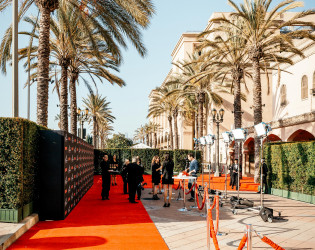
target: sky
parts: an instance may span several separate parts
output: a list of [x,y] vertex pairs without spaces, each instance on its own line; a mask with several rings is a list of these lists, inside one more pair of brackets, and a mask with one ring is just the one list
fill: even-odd
[[[161,85],[171,68],[171,54],[182,33],[192,31],[196,32],[203,31],[206,26],[209,19],[213,12],[227,12],[232,11],[226,0],[152,0],[155,6],[156,12],[152,19],[149,27],[142,32],[143,36],[143,41],[147,49],[147,54],[143,59],[130,44],[128,50],[123,50],[123,63],[120,68],[120,72],[115,73],[125,81],[127,85],[125,87],[113,86],[106,82],[98,83],[98,93],[106,97],[111,104],[112,112],[116,119],[113,125],[114,129],[114,133],[124,133],[127,137],[132,138],[136,129],[148,122],[147,117],[148,105],[149,101],[148,96],[152,89]],[[0,74],[0,83],[1,87],[0,96],[0,117],[12,117],[12,85],[11,68],[9,64],[7,75]],[[23,68],[21,63],[19,63],[19,117],[27,118],[27,89],[23,87],[27,79],[27,74]],[[59,113],[57,94],[50,84],[49,91],[48,127],[52,129],[58,129],[57,122],[54,117]],[[11,8],[0,14],[0,37],[2,38],[5,31],[12,21]],[[31,114],[30,119],[36,122],[36,82],[31,87]],[[86,97],[88,93],[87,88],[81,83],[78,88],[77,94],[78,106],[83,110],[82,98]],[[315,8],[315,0],[304,0],[304,9],[308,9]],[[19,35],[19,48],[27,46],[28,40],[25,36]],[[22,22],[19,26],[19,31],[29,30],[29,27]],[[36,16],[36,9],[32,8],[28,13]],[[279,3],[281,0],[274,0],[274,3]],[[90,131],[92,126],[87,124]],[[238,0],[234,2],[243,2]]]

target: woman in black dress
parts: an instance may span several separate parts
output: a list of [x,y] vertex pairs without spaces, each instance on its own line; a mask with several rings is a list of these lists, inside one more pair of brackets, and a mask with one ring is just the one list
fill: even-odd
[[114,154],[113,156],[112,165],[111,167],[114,172],[113,171],[112,178],[112,186],[117,185],[117,179],[116,174],[117,176],[117,172],[119,169],[119,165],[118,160],[116,155]]
[[151,165],[152,169],[152,176],[153,194],[153,200],[159,200],[158,196],[157,195],[157,190],[160,183],[160,180],[161,176],[160,171],[162,168],[160,163],[160,159],[157,155],[153,157]]
[[[162,170],[162,176],[163,174],[162,181],[162,182],[164,190],[164,203],[163,207],[169,207],[170,205],[171,198],[172,194],[172,185],[174,184],[173,175],[174,163],[171,159],[169,154],[165,154],[164,159]],[[167,199],[167,195],[168,197],[168,202]]]

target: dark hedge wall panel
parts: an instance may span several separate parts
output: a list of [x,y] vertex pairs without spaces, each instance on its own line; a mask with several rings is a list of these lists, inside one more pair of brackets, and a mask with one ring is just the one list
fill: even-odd
[[272,188],[281,189],[305,194],[314,195],[315,193],[315,141],[308,142],[276,143],[265,144],[264,148],[264,152],[269,170],[268,175],[268,181]]
[[93,147],[81,139],[71,134],[61,131],[41,131],[40,170],[40,178],[41,182],[40,187],[40,220],[47,219],[57,220],[66,218],[93,184],[94,168],[94,154]]

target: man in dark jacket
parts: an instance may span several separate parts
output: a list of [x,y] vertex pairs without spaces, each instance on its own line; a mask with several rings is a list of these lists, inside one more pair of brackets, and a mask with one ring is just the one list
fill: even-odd
[[102,200],[109,200],[110,181],[110,175],[109,170],[110,168],[108,159],[108,155],[105,154],[101,163],[100,164],[102,172],[102,190],[101,197],[102,195]]
[[[187,157],[190,162],[189,168],[186,169],[186,172],[188,172],[190,176],[195,177],[197,177],[198,167],[198,161],[195,159],[193,154],[191,153],[189,153]],[[193,188],[193,190],[191,192],[191,198],[187,200],[189,201],[194,201],[195,193],[195,188]],[[190,179],[188,183],[188,188],[191,189],[192,185],[193,185],[195,180],[191,179]]]
[[268,191],[267,180],[268,168],[264,158],[262,160],[262,187],[263,185],[262,189],[263,187],[265,188],[261,190],[264,190],[264,193],[267,193]]
[[131,163],[127,166],[128,182],[129,198],[129,202],[132,203],[138,203],[135,201],[135,197],[137,186],[139,183],[139,176],[141,175],[141,171],[140,167],[137,163],[137,157],[133,157],[132,159],[132,163]]
[[127,166],[130,164],[129,159],[125,159],[124,165],[122,167],[121,174],[123,181],[124,185],[123,183],[123,190],[124,194],[127,194],[128,193],[127,188],[127,183],[128,185],[127,178]]

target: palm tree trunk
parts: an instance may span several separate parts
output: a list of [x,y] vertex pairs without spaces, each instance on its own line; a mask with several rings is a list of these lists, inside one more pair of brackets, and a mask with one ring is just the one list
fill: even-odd
[[199,128],[198,123],[198,114],[195,114],[195,122],[194,120],[195,128],[195,133],[194,137],[197,138],[198,138],[199,132],[198,133]]
[[97,148],[96,146],[97,142],[97,138],[96,140],[97,134],[97,126],[96,117],[94,114],[93,119],[93,144],[95,149]]
[[193,112],[192,115],[192,150],[194,150],[194,140],[196,131],[195,112]]
[[[258,124],[262,122],[262,106],[261,85],[260,71],[259,62],[259,58],[260,57],[256,56],[251,58],[253,70],[253,85],[254,83],[253,90],[253,100],[254,120],[254,125]],[[257,137],[255,137],[255,174],[254,179],[256,183],[259,182],[259,170],[260,150],[260,139]]]
[[170,115],[168,116],[169,126],[169,132],[170,130],[169,135],[170,145],[171,149],[174,149],[173,139],[173,135],[172,120],[172,116]]
[[70,106],[70,123],[71,121],[70,128],[71,128],[70,130],[73,135],[77,136],[77,108],[76,89],[76,82],[78,78],[78,73],[76,72],[71,72],[70,81],[70,99],[71,97]]
[[61,59],[60,61],[61,71],[61,76],[60,95],[60,118],[61,130],[64,131],[68,132],[68,70],[69,60],[65,59]]
[[49,62],[50,48],[49,44],[50,30],[50,8],[47,6],[41,6],[42,1],[36,5],[40,8],[41,14],[39,28],[38,54],[38,67],[37,72],[38,70],[37,87],[37,124],[47,127],[48,123],[48,90],[49,86],[48,82],[49,78]]
[[177,121],[178,113],[177,109],[176,109],[173,114],[174,123],[174,127],[175,141],[175,149],[179,149],[178,134],[178,128]]
[[154,136],[154,148],[157,148],[157,134],[155,131]]
[[[237,128],[241,128],[242,126],[242,120],[241,101],[241,86],[242,70],[238,68],[235,68],[232,72],[233,81],[234,89],[234,125],[235,129]],[[240,149],[238,143],[235,143],[234,149],[235,155],[235,159],[238,159],[239,165],[240,164],[242,164],[241,159],[239,159],[238,158],[238,154],[239,150],[242,150],[240,145]]]
[[198,138],[202,137],[203,135],[203,126],[204,122],[203,115],[204,117],[203,111],[204,95],[204,93],[199,93],[198,96]]

